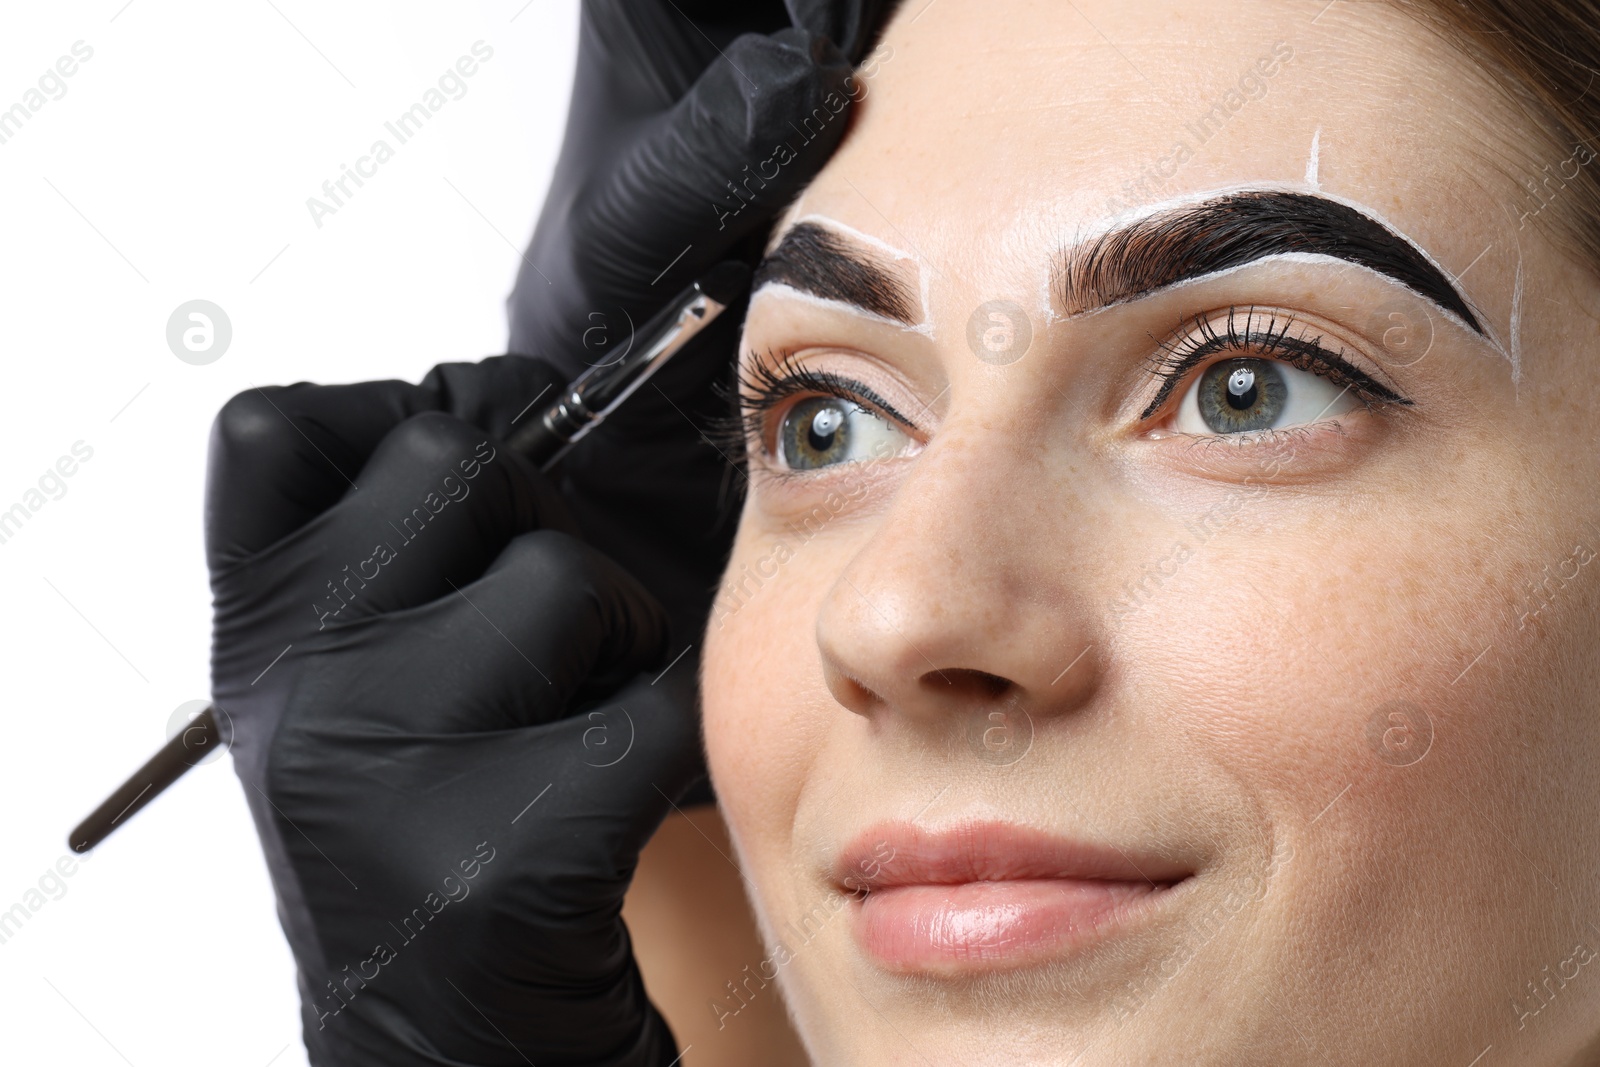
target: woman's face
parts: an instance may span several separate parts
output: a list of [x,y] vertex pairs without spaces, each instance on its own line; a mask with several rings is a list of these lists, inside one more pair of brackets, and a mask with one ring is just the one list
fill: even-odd
[[753,423],[748,501],[709,633],[703,692],[711,769],[772,953],[733,979],[716,1011],[726,1027],[771,982],[779,983],[819,1064],[1150,1063],[1566,1064],[1600,1027],[1600,670],[1600,495],[1594,282],[1549,243],[1565,175],[1583,164],[1539,146],[1464,61],[1387,4],[921,1],[906,4],[862,78],[858,126],[782,225],[747,321],[742,367]]

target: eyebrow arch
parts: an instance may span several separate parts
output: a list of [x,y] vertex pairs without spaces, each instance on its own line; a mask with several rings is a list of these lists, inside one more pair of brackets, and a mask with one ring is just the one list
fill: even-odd
[[752,293],[766,283],[778,283],[821,298],[843,302],[911,327],[919,322],[914,310],[919,301],[905,282],[856,245],[816,223],[801,222],[787,231],[774,249],[757,268],[752,283]]
[[1160,212],[1106,233],[1063,254],[1053,288],[1068,316],[1129,301],[1163,288],[1265,258],[1288,253],[1319,254],[1346,260],[1391,277],[1459,318],[1481,336],[1485,331],[1455,284],[1416,246],[1371,216],[1338,201],[1309,193],[1263,190],[1231,194],[1186,207]]

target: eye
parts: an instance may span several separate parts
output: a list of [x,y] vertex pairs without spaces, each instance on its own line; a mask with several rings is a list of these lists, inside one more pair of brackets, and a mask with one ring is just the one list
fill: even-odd
[[1174,428],[1181,433],[1216,435],[1269,431],[1308,424],[1331,418],[1363,406],[1363,398],[1348,385],[1339,385],[1323,376],[1270,359],[1243,357],[1216,362],[1203,371],[1180,401]]
[[884,418],[849,400],[834,396],[814,396],[796,402],[779,419],[776,436],[779,463],[792,470],[809,470],[901,452],[910,442],[908,435]]
[[[1244,438],[1326,421],[1360,408],[1375,414],[1409,406],[1413,403],[1347,357],[1345,348],[1329,344],[1327,334],[1319,327],[1300,321],[1294,313],[1253,306],[1203,314],[1179,325],[1177,339],[1160,343],[1160,353],[1152,358],[1150,371],[1161,386],[1139,417],[1150,420],[1163,410],[1173,410],[1171,429],[1178,434],[1216,439],[1225,437]],[[1180,398],[1174,410],[1169,404],[1174,395]]]

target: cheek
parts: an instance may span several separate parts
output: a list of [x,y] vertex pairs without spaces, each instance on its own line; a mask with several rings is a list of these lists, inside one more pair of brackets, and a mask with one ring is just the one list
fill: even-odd
[[1504,706],[1535,695],[1538,666],[1509,657],[1496,678],[1483,660],[1460,676],[1505,625],[1506,590],[1465,574],[1482,575],[1486,561],[1459,536],[1460,515],[1435,523],[1414,512],[1402,523],[1366,518],[1328,522],[1282,512],[1256,529],[1248,519],[1197,547],[1193,561],[1121,635],[1131,680],[1165,695],[1139,704],[1176,721],[1147,723],[1152,734],[1175,731],[1252,793],[1277,825],[1304,831],[1349,786],[1345,801],[1367,796],[1379,810],[1364,835],[1380,838],[1411,810],[1458,807],[1448,784],[1427,773],[1436,764],[1455,761],[1454,773],[1464,776],[1506,752]]
[[[1357,515],[1252,528],[1243,522],[1208,543],[1124,630],[1118,658],[1149,717],[1140,725],[1152,753],[1181,738],[1184,761],[1202,760],[1230,778],[1294,850],[1278,888],[1282,919],[1318,932],[1302,943],[1311,955],[1360,942],[1434,961],[1466,1003],[1488,1002],[1563,946],[1573,895],[1586,915],[1600,904],[1594,880],[1600,727],[1581,679],[1592,682],[1599,583],[1566,586],[1563,615],[1539,632],[1518,626],[1525,572],[1535,578],[1560,541],[1475,535],[1498,527],[1495,515],[1475,513],[1464,497],[1439,508],[1414,507],[1404,516]],[[1549,514],[1528,528],[1554,529],[1561,517]]]
[[706,750],[713,781],[737,848],[757,883],[787,856],[796,808],[834,716],[842,714],[823,683],[815,636],[818,607],[835,570],[821,538],[801,545],[792,538],[757,537],[741,532],[722,582],[717,607],[707,631],[702,690]]

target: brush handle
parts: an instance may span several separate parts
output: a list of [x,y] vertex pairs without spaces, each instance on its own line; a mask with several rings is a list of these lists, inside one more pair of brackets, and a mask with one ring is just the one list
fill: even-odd
[[120,824],[138,811],[224,742],[212,707],[208,707],[184,729],[170,740],[70,833],[68,843],[73,852],[87,852],[109,836]]

